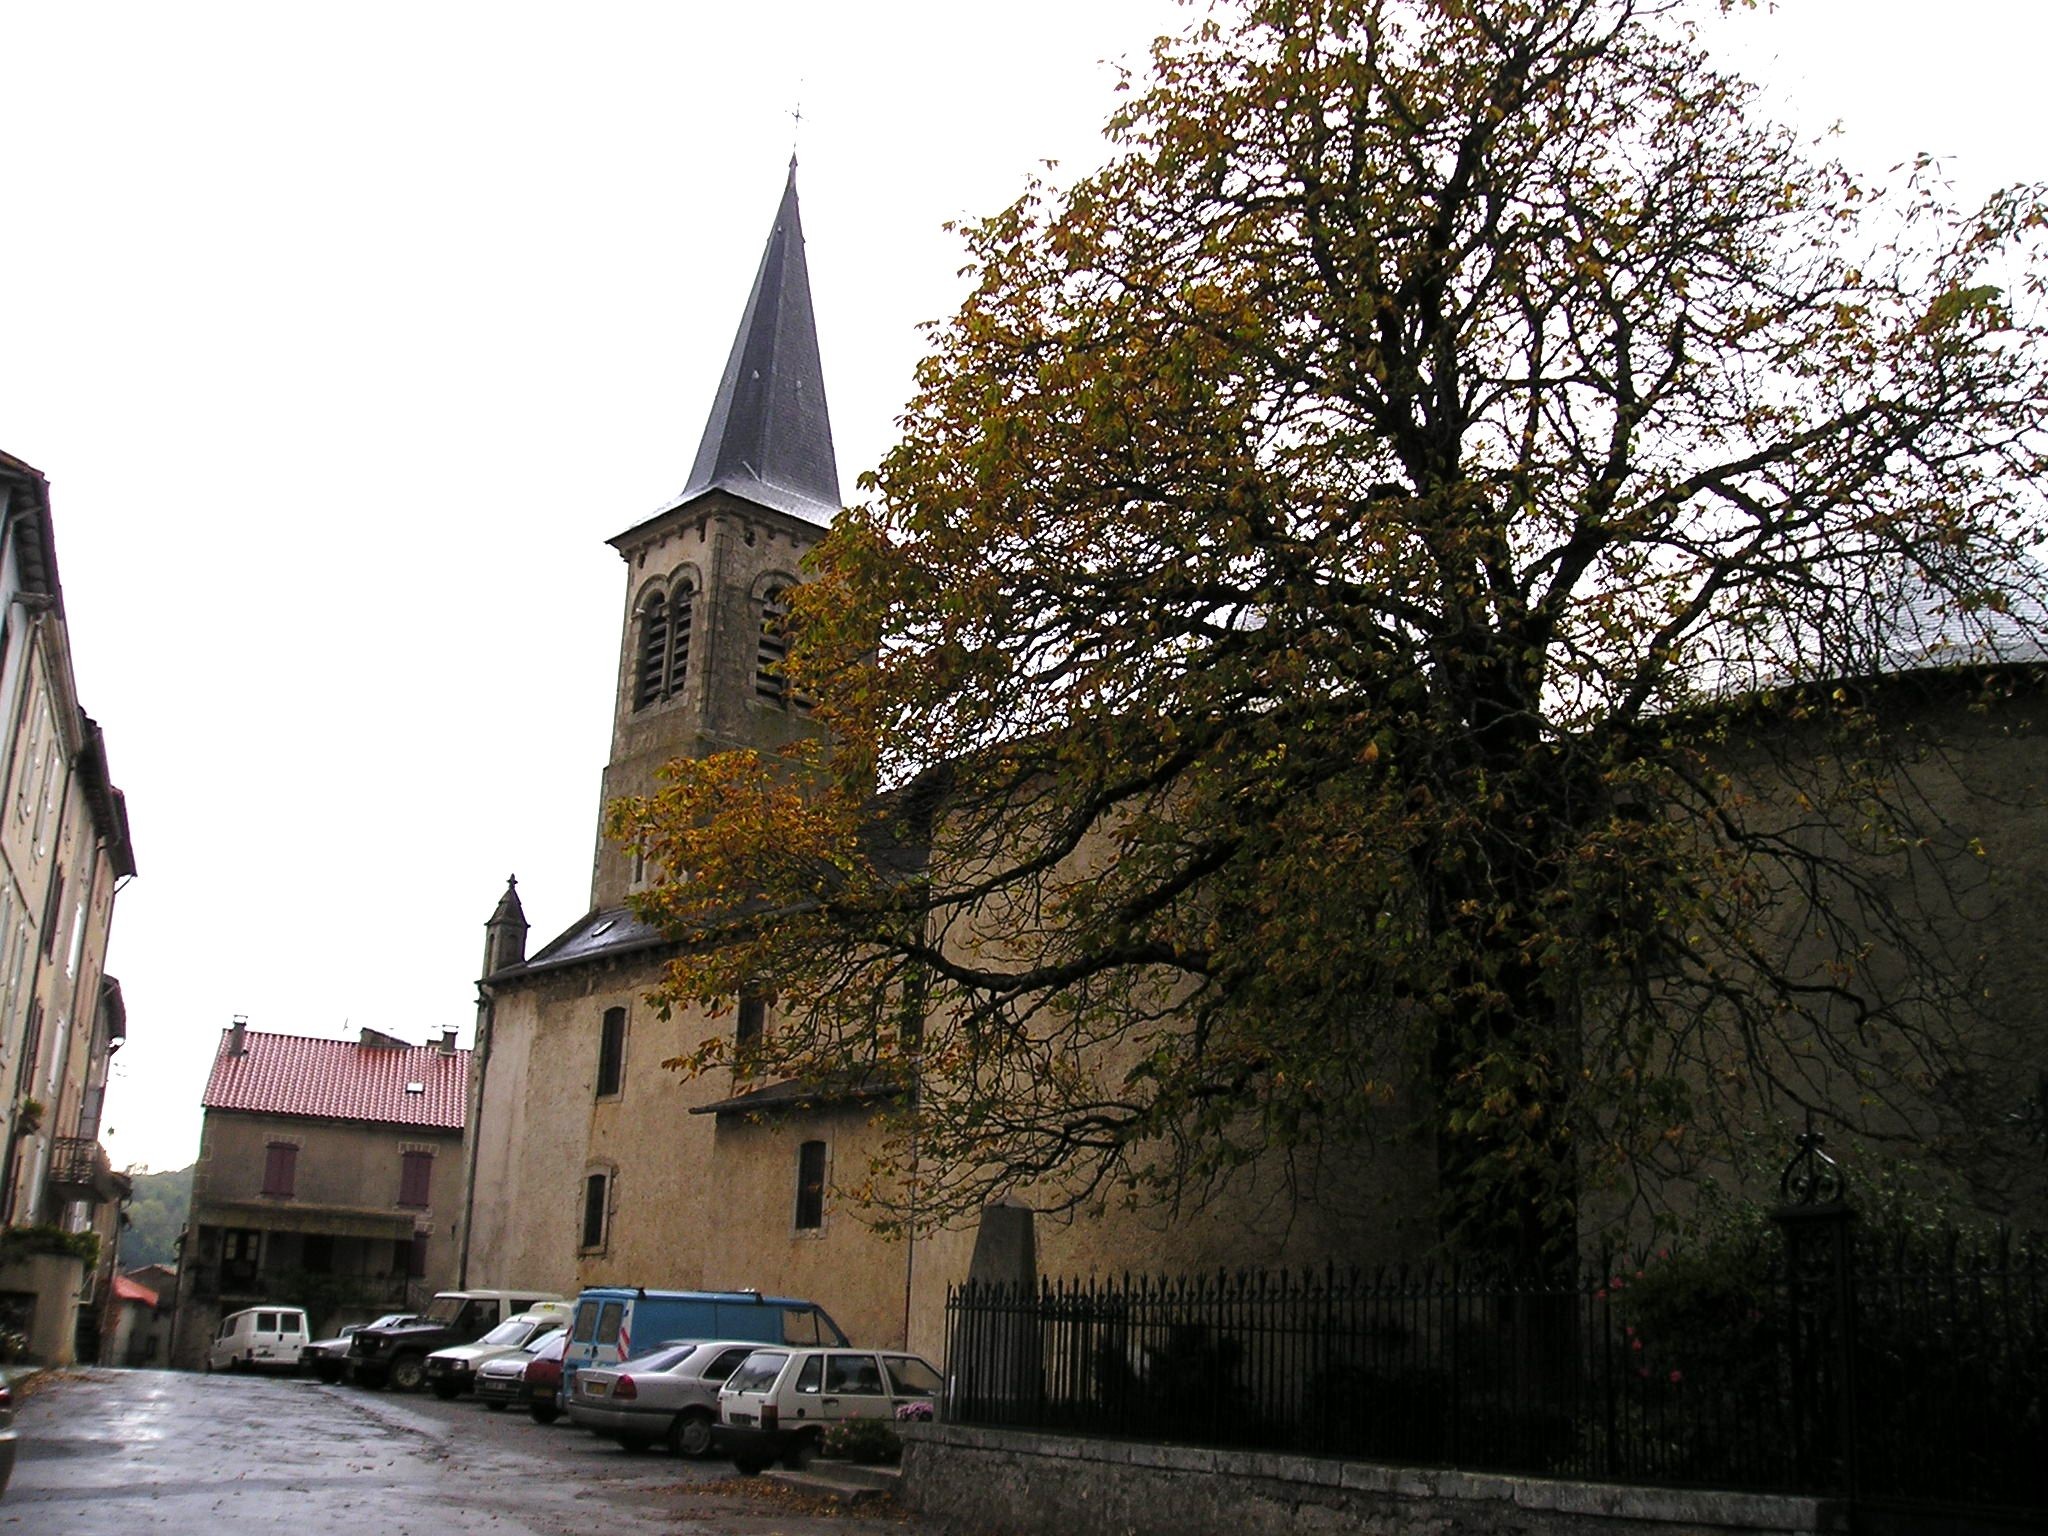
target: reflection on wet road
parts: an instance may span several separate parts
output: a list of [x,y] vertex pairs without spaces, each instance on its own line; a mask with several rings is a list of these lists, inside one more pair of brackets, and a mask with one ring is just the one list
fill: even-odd
[[653,1533],[822,1531],[859,1536],[869,1522],[794,1515],[731,1483],[725,1465],[684,1463],[666,1456],[633,1456],[564,1424],[545,1429],[521,1414],[493,1414],[468,1401],[445,1404],[283,1378],[204,1376],[154,1371],[86,1370],[43,1384],[21,1408],[19,1462],[0,1508],[0,1536],[127,1536],[156,1531],[209,1536],[286,1532],[293,1536],[481,1536],[649,1536]]

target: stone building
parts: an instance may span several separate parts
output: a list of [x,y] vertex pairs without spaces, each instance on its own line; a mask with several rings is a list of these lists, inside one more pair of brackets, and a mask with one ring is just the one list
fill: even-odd
[[0,1083],[4,1083],[5,1158],[0,1167],[0,1225],[99,1233],[102,1263],[81,1277],[78,1260],[47,1250],[0,1267],[0,1321],[29,1333],[36,1357],[59,1364],[72,1359],[82,1293],[89,1327],[111,1279],[114,1238],[127,1185],[98,1142],[110,1059],[126,1037],[127,1021],[119,984],[103,970],[116,892],[136,871],[124,797],[110,778],[103,732],[78,702],[46,479],[26,463],[0,453],[0,707],[6,711],[0,733]]
[[[509,886],[489,922],[478,1015],[464,1283],[573,1291],[594,1284],[757,1289],[818,1300],[856,1339],[940,1353],[944,1289],[966,1277],[975,1233],[955,1230],[903,1241],[878,1238],[838,1191],[861,1178],[875,1144],[875,1104],[858,1093],[729,1077],[690,1079],[660,1066],[719,1030],[745,1036],[777,1025],[772,997],[731,998],[721,1010],[676,1009],[665,1019],[645,1002],[669,948],[627,905],[647,873],[599,833],[589,914],[531,953],[516,886]],[[780,684],[780,597],[841,505],[792,168],[688,482],[671,504],[611,540],[627,569],[606,801],[655,789],[657,768],[673,758],[746,745],[770,752],[809,729],[805,702]],[[1307,1262],[1337,1247],[1398,1258],[1420,1249],[1422,1234],[1386,1218],[1424,1171],[1427,1158],[1386,1161],[1371,1199],[1355,1211],[1334,1199],[1298,1210],[1282,1175],[1252,1172],[1197,1224],[1165,1212],[1117,1211],[1040,1223],[1035,1244],[1047,1271]]]
[[[759,1289],[818,1300],[858,1339],[942,1354],[944,1292],[969,1274],[976,1233],[955,1230],[890,1242],[875,1236],[840,1191],[862,1181],[878,1141],[874,1103],[855,1092],[721,1075],[690,1079],[660,1066],[723,1030],[738,1040],[777,1026],[772,995],[660,1013],[645,1001],[671,948],[627,904],[647,873],[599,834],[588,915],[532,952],[516,888],[509,885],[488,925],[478,1016],[464,1282],[570,1292],[590,1284]],[[838,507],[838,490],[792,173],[684,492],[613,540],[627,574],[606,800],[652,791],[662,762],[734,746],[771,751],[807,729],[804,704],[779,685],[780,598]],[[1965,925],[1993,948],[1993,982],[2009,1028],[2002,1068],[1957,1081],[1942,1114],[1890,1128],[1911,1144],[1947,1142],[1963,1164],[1998,1173],[2006,1188],[1983,1190],[1986,1209],[2048,1211],[2042,1177],[2020,1166],[2010,1134],[1996,1157],[1966,1139],[1999,1124],[2048,1060],[2038,1003],[2042,973],[2022,935],[2040,910],[2048,860],[2048,764],[2028,688],[1994,713],[1967,706],[1969,658],[1920,648],[1894,664],[1889,706],[1941,721],[1955,750],[1934,746],[1917,772],[1951,824],[1996,827],[2011,854],[1977,890]],[[1009,1232],[1010,1274],[1032,1261],[1047,1275],[1398,1261],[1422,1256],[1437,1242],[1435,1153],[1420,1137],[1390,1137],[1367,1153],[1255,1160],[1190,1211],[1102,1204],[1018,1231],[1014,1207],[984,1229]],[[1759,1100],[1754,1126],[1773,1148],[1787,1130]],[[1387,1105],[1389,1130],[1405,1121],[1407,1105]]]
[[254,1031],[239,1019],[223,1033],[203,1099],[201,1142],[180,1258],[170,1364],[198,1367],[222,1316],[262,1302],[304,1306],[317,1333],[390,1310],[418,1308],[447,1284],[456,1269],[469,1051],[456,1049],[453,1030],[420,1047],[367,1028],[353,1042]]

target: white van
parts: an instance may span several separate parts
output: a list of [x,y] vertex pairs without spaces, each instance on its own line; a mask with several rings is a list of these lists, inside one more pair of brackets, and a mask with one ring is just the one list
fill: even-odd
[[206,1371],[267,1368],[296,1369],[302,1349],[310,1342],[304,1310],[296,1307],[272,1305],[241,1310],[224,1317],[208,1354]]

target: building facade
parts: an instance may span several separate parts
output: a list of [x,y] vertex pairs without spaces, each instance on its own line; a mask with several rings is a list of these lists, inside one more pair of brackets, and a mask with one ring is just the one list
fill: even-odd
[[[588,915],[530,953],[517,889],[509,885],[489,923],[479,1007],[463,1281],[572,1292],[593,1284],[755,1289],[818,1300],[860,1341],[942,1354],[945,1290],[979,1268],[974,1230],[883,1240],[843,1192],[863,1184],[881,1140],[876,1103],[851,1092],[717,1074],[692,1079],[661,1066],[724,1032],[736,1042],[777,1025],[772,995],[661,1010],[647,1004],[671,947],[629,907],[647,872],[599,835]],[[686,490],[673,504],[611,541],[628,567],[605,801],[652,792],[664,761],[737,746],[771,752],[811,727],[778,678],[780,599],[833,515],[838,497],[793,179],[785,192]],[[1872,1156],[1925,1147],[1968,1175],[1959,1188],[1976,1209],[2022,1220],[2048,1216],[2048,1178],[2007,1122],[2048,1062],[2040,967],[2024,937],[2041,909],[2048,868],[2048,745],[2033,723],[2038,690],[2024,687],[1993,711],[1960,705],[1974,686],[1958,658],[1923,655],[1902,664],[1886,705],[1940,730],[1913,773],[1933,819],[1996,833],[2003,855],[1980,879],[1967,853],[1954,869],[1923,868],[1898,895],[1957,947],[1984,946],[1988,1032],[1908,1118],[1874,1125],[1890,1137]],[[1029,1188],[992,1224],[1045,1275],[1167,1273],[1411,1261],[1438,1247],[1439,1173],[1428,1138],[1404,1133],[1418,1106],[1390,1100],[1377,1145],[1254,1159],[1183,1208],[1104,1199],[1014,1235]],[[1851,1071],[1792,1040],[1787,1066],[1845,1105],[1868,1092]],[[1768,1157],[1797,1129],[1762,1092],[1742,1111]],[[1799,814],[1799,785],[1758,780],[1754,815]],[[1632,1217],[1592,1201],[1587,1225],[1616,1231]],[[1786,893],[1787,945],[1798,948],[1796,893]],[[1691,1171],[1643,1173],[1682,1187]],[[1933,896],[1977,893],[1960,907]]]
[[205,1094],[201,1142],[177,1276],[177,1310],[170,1364],[199,1367],[222,1316],[252,1305],[273,1303],[303,1306],[316,1333],[387,1311],[421,1307],[456,1271],[469,1051],[456,1049],[453,1031],[422,1047],[365,1028],[357,1040],[328,1040],[250,1030],[239,1019],[222,1036]]
[[[116,893],[136,872],[124,798],[110,778],[104,734],[77,699],[46,479],[22,461],[0,453],[0,709],[0,951],[0,1083],[5,1085],[5,1156],[0,1165],[0,1227],[48,1227],[100,1234],[101,1262],[77,1286],[16,1281],[0,1267],[0,1309],[6,1323],[38,1338],[37,1353],[56,1362],[72,1358],[74,1333],[91,1335],[112,1274],[114,1240],[127,1185],[98,1143],[110,1059],[126,1038],[127,1020],[119,985],[104,969]],[[85,1327],[74,1326],[82,1303]]]

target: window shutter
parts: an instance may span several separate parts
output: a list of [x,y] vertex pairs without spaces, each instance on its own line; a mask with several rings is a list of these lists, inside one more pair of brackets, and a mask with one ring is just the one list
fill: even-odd
[[428,1152],[407,1151],[402,1154],[401,1181],[398,1205],[423,1208],[430,1205],[431,1180],[434,1156]]
[[268,1145],[262,1194],[267,1196],[289,1198],[295,1194],[295,1170],[297,1147],[287,1143],[272,1143]]

